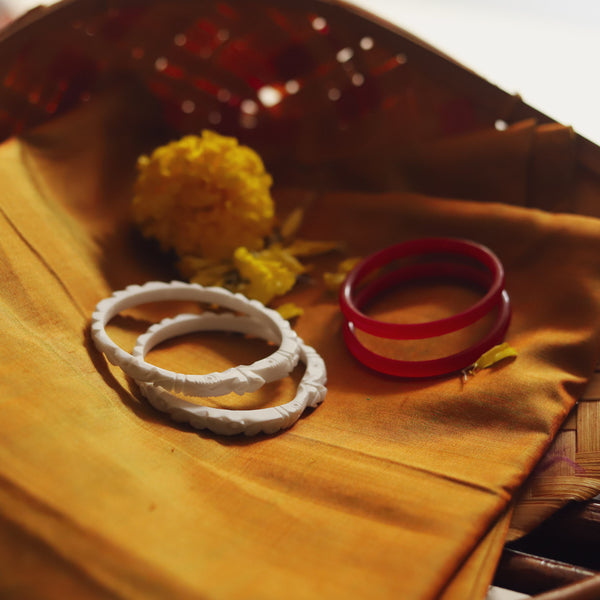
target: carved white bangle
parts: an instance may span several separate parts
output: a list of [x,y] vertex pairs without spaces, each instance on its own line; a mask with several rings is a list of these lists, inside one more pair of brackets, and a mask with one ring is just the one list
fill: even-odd
[[[306,365],[305,371],[294,399],[280,406],[249,410],[231,410],[198,405],[173,394],[156,384],[137,382],[142,393],[155,408],[169,414],[175,421],[188,423],[197,429],[208,429],[217,434],[228,435],[243,433],[249,436],[262,432],[270,434],[292,426],[296,422],[307,407],[316,407],[324,400],[326,393],[326,367],[320,355],[311,347],[303,343],[302,338],[297,338],[300,351],[300,358]],[[157,344],[172,337],[196,331],[216,330],[223,331],[236,331],[273,341],[278,334],[253,318],[226,313],[220,314],[204,313],[200,315],[181,314],[174,318],[168,318],[150,327],[147,332],[139,337],[133,354],[143,358],[148,351]]]
[[[288,322],[275,311],[268,308],[259,302],[218,287],[208,287],[177,281],[169,282],[149,282],[143,285],[132,285],[99,302],[92,316],[91,329],[93,340],[99,351],[103,352],[111,363],[119,367],[128,375],[138,381],[158,384],[167,389],[193,396],[219,396],[233,392],[241,394],[259,389],[264,383],[277,380],[288,375],[298,363],[300,349],[297,335],[291,328]],[[272,354],[249,365],[244,365],[209,374],[181,374],[149,364],[140,356],[134,356],[121,348],[111,340],[106,331],[106,324],[121,311],[145,303],[174,300],[195,301],[216,305],[248,315],[276,334],[274,341],[279,344],[278,349]]]

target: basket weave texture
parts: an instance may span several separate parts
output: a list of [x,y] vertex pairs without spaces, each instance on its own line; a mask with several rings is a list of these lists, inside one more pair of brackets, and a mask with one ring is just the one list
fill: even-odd
[[515,507],[508,536],[508,540],[514,540],[529,532],[551,515],[571,501],[581,502],[596,497],[600,491],[600,429],[597,425],[600,421],[600,373],[597,372],[586,392],[574,409],[554,440],[552,445],[524,488]]

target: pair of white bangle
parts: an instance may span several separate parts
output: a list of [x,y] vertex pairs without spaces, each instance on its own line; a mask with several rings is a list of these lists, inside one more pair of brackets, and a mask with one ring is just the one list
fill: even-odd
[[[280,315],[259,302],[221,288],[171,281],[173,282],[149,282],[141,286],[132,285],[99,302],[92,316],[91,329],[93,340],[98,350],[104,353],[111,363],[118,366],[138,384],[142,393],[155,408],[169,414],[174,420],[223,435],[273,433],[293,425],[307,407],[315,407],[323,401],[326,393],[326,370],[324,362],[315,350],[303,342]],[[249,365],[242,365],[218,372],[203,375],[178,373],[161,368],[146,362],[145,356],[154,346],[170,338],[196,331],[234,331],[258,337],[277,344],[278,348],[274,353]],[[106,331],[106,324],[121,311],[146,303],[172,300],[186,300],[220,306],[234,312],[218,313],[182,314],[153,325],[139,337],[131,355],[112,341]],[[267,382],[276,381],[288,375],[296,366],[299,360],[305,363],[305,371],[294,400],[280,406],[249,410],[233,410],[202,406],[181,398],[178,393],[196,397],[219,396],[234,392],[238,394],[255,391]]]

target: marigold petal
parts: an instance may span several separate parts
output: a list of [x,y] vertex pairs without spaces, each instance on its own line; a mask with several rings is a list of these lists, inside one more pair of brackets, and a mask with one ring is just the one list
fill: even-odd
[[240,286],[240,291],[250,298],[256,299],[265,304],[270,303],[275,296],[283,295],[293,287],[296,281],[297,273],[293,272],[280,260],[252,254],[247,248],[241,247],[234,252],[234,265],[238,270],[243,282]]
[[306,257],[324,254],[342,249],[343,243],[335,241],[333,242],[299,239],[298,239],[290,243],[286,248],[289,253],[297,257]]
[[327,289],[335,292],[340,288],[349,272],[356,266],[361,259],[357,256],[352,258],[348,258],[340,262],[336,272],[325,272],[323,275],[323,280]]
[[294,303],[289,302],[281,305],[276,308],[277,311],[284,319],[289,320],[304,314],[304,309],[303,309]]

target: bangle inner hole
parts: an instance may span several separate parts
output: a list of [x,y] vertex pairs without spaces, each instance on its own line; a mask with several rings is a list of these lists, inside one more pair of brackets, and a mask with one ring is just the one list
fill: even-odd
[[168,317],[174,317],[181,313],[201,314],[205,309],[215,313],[228,309],[207,305],[203,303],[186,301],[162,301],[141,304],[133,308],[127,309],[112,318],[106,326],[106,332],[115,343],[128,352],[132,351],[139,335],[145,332],[152,324],[157,323]]
[[481,299],[485,292],[477,285],[464,281],[432,280],[428,279],[409,281],[389,288],[374,298],[361,308],[362,312],[375,319],[391,323],[424,323],[450,317],[467,309]]
[[[171,338],[157,345],[148,352],[145,359],[149,363],[169,370],[190,374],[205,374],[223,370],[243,364],[249,364],[268,356],[276,350],[277,346],[262,339],[238,333],[201,331]],[[142,304],[134,308],[125,310],[113,318],[106,326],[107,333],[114,342],[128,352],[132,351],[139,335],[145,332],[149,326],[167,317],[173,317],[181,313],[199,313],[208,308],[213,312],[219,312],[219,307],[207,306],[201,303],[180,301],[163,301]],[[233,393],[217,397],[203,397],[181,396],[188,401],[200,405],[230,409],[254,409],[285,404],[295,397],[298,385],[306,366],[300,361],[289,376],[275,382],[268,383],[258,390],[241,395]],[[137,397],[141,397],[136,384],[130,381],[130,391]]]
[[[456,314],[471,306],[481,298],[484,292],[479,286],[466,282],[453,282],[437,280],[419,280],[404,283],[389,289],[363,307],[363,312],[373,318],[390,323],[422,323],[445,318]],[[491,327],[497,314],[496,309],[473,324],[458,331],[443,335],[419,340],[398,340],[379,338],[356,328],[358,340],[369,349],[381,355],[398,360],[420,361],[440,358],[453,354],[469,347],[484,337]]]

